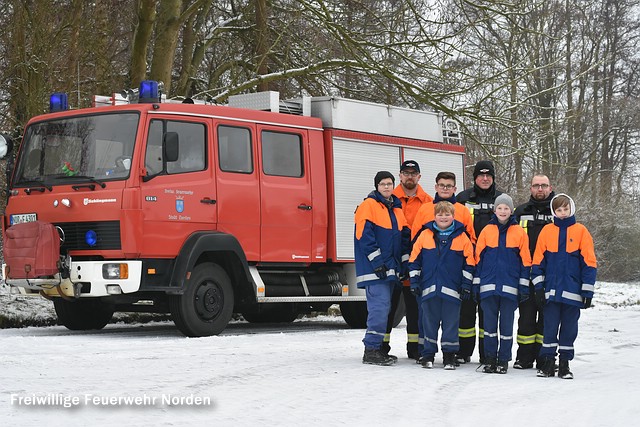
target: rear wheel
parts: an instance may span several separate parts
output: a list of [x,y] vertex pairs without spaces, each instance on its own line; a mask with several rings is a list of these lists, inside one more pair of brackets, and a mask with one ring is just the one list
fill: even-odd
[[172,317],[178,329],[187,336],[194,337],[217,335],[225,329],[233,313],[234,303],[234,295],[230,280],[227,274],[219,265],[207,262],[197,265],[193,270],[189,281],[183,294],[171,297],[170,306]]
[[71,301],[59,298],[53,300],[55,310],[60,323],[71,330],[83,330],[102,329],[108,324],[112,317],[114,312],[114,306],[103,302],[97,299],[80,299]]
[[[361,302],[357,301],[355,302],[341,302],[340,307],[341,313],[345,321],[351,328],[358,329],[366,329],[367,325],[366,323],[368,314],[366,303],[366,301]],[[406,310],[404,301],[401,295],[394,317],[393,322],[393,327],[397,326],[405,315]]]

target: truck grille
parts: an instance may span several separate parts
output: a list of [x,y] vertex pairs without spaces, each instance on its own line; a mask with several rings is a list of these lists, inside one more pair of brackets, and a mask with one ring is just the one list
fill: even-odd
[[[120,225],[119,221],[104,221],[102,222],[85,222],[57,223],[53,224],[63,229],[65,239],[61,246],[61,253],[66,253],[72,250],[116,250],[121,249],[120,229]],[[88,230],[96,231],[97,239],[97,243],[93,246],[89,246],[85,240],[85,236]]]

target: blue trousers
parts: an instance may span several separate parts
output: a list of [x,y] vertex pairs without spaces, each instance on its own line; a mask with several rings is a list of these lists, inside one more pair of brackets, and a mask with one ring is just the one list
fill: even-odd
[[497,295],[490,295],[481,300],[480,304],[483,312],[484,320],[484,354],[485,358],[495,358],[501,362],[506,362],[512,360],[513,331],[515,311],[518,306],[517,301]]
[[374,284],[366,285],[367,311],[368,309],[367,326],[363,342],[366,349],[380,349],[386,332],[388,315],[390,310],[392,295],[395,284],[387,281],[378,281]]
[[422,333],[424,333],[424,345],[421,351],[422,356],[428,358],[433,358],[438,351],[438,334],[440,327],[442,328],[441,345],[443,353],[456,353],[459,349],[459,343],[458,332],[460,313],[460,302],[438,296],[435,296],[421,302],[421,319],[423,323]]
[[543,343],[539,354],[540,359],[555,358],[557,351],[561,360],[572,360],[574,357],[574,343],[578,333],[578,322],[580,315],[580,308],[576,306],[552,301],[548,301],[545,306],[543,311],[544,323]]

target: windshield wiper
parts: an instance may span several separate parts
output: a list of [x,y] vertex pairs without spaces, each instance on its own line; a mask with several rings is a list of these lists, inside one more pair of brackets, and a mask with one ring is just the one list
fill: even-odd
[[[52,191],[52,186],[46,184],[42,181],[35,179],[31,179],[33,180],[29,180],[21,181],[15,184],[26,184],[30,186],[24,190],[26,194],[31,194],[32,191],[35,191],[44,192],[46,188],[46,190]],[[31,184],[35,184],[32,187]]]
[[[67,177],[70,178],[74,178],[85,179],[97,184],[102,188],[105,188],[106,186],[107,185],[103,182],[94,178],[95,177],[84,175],[75,175]],[[73,187],[77,187],[79,186],[75,186]]]

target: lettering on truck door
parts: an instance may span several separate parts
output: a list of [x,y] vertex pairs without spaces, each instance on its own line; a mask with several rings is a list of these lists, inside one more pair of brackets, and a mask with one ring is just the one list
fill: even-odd
[[311,237],[313,213],[308,152],[307,133],[265,127],[258,128],[259,138],[261,209],[261,261],[266,262],[311,262]]
[[[147,176],[141,183],[142,207],[144,218],[143,233],[145,245],[144,252],[148,256],[174,256],[188,235],[199,230],[213,230],[216,222],[216,188],[214,183],[208,141],[209,129],[206,123],[171,119],[154,118],[149,124],[144,160]],[[174,161],[168,161],[163,150],[163,142],[166,134],[174,132],[178,137],[178,158]]]

